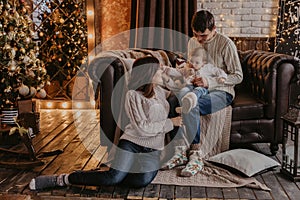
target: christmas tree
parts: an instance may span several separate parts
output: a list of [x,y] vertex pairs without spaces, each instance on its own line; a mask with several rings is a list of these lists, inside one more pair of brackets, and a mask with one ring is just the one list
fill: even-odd
[[4,108],[16,107],[18,99],[26,99],[34,97],[42,98],[46,97],[46,93],[43,88],[48,82],[48,76],[42,62],[37,58],[38,50],[39,50],[36,44],[33,40],[34,34],[33,27],[34,29],[33,23],[30,17],[30,7],[26,4],[25,0],[0,0],[0,99],[1,97],[0,103],[1,109]]
[[58,80],[61,88],[65,87],[64,82],[69,82],[77,73],[81,66],[86,60],[88,52],[87,49],[87,31],[86,16],[84,8],[84,1],[64,0],[65,1],[58,0],[54,0],[46,3],[46,7],[39,16],[39,19],[42,23],[38,34],[41,44],[40,59],[44,61],[46,68],[51,80],[52,81]]

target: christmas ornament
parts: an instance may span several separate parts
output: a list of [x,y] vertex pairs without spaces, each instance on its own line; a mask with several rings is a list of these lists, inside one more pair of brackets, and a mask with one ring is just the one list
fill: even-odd
[[16,62],[14,60],[10,60],[12,61],[9,61],[8,66],[9,71],[12,72],[16,70]]
[[43,89],[41,89],[37,92],[36,97],[39,98],[45,98],[47,95],[46,91]]
[[37,58],[38,52],[36,48],[36,44],[32,39],[35,35],[33,30],[34,26],[31,17],[32,13],[29,13],[30,7],[26,3],[30,1],[20,0],[0,0],[0,54],[1,58],[0,67],[0,109],[13,107],[17,106],[17,101],[21,99],[31,98],[35,96],[38,86],[40,90],[48,83],[49,77],[46,70],[36,70],[39,69],[44,69],[43,63]]
[[27,86],[23,84],[19,87],[19,93],[20,95],[25,96],[29,94],[29,90],[28,86]]
[[26,97],[29,98],[34,97],[35,96],[37,92],[36,88],[32,87],[30,87],[30,91],[28,96]]

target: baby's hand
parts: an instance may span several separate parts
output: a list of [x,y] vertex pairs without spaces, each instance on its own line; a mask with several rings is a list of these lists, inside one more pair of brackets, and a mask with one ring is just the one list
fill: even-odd
[[189,73],[191,74],[189,75],[194,75],[195,73],[195,72],[194,68],[190,68]]
[[195,71],[194,68],[186,68],[185,71],[185,75],[183,76],[191,76],[195,75]]
[[223,77],[218,77],[217,79],[218,83],[222,83],[221,84],[225,82],[226,79]]

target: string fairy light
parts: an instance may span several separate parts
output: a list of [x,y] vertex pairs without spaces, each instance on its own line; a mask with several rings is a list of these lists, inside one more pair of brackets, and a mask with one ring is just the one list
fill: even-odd
[[87,8],[87,20],[88,38],[88,54],[89,52],[88,60],[89,58],[88,62],[92,61],[91,60],[90,58],[95,56],[94,53],[95,55],[94,49],[96,44],[95,39],[95,12],[94,1],[87,1],[86,10]]
[[276,38],[275,51],[279,53],[290,54],[288,55],[298,56],[300,40],[300,28],[299,24],[300,20],[299,21],[300,13],[300,1],[286,0],[281,0],[279,3],[278,11],[279,10],[277,27],[276,32]]

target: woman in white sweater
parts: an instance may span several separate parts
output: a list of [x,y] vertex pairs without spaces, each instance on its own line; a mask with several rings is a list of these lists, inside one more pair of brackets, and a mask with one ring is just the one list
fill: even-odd
[[159,62],[156,58],[150,57],[145,57],[135,60],[128,85],[129,90],[126,95],[125,104],[126,113],[130,121],[126,127],[123,134],[120,139],[115,157],[109,170],[105,171],[92,170],[88,171],[77,171],[69,174],[51,175],[47,175],[39,176],[31,180],[29,187],[33,190],[37,190],[50,187],[61,186],[65,186],[73,184],[80,185],[91,185],[96,186],[105,185],[105,186],[118,184],[130,187],[143,187],[149,184],[155,177],[160,166],[160,151],[164,146],[164,140],[165,134],[174,128],[174,126],[182,126],[182,117],[168,118],[169,109],[169,105],[166,99],[170,93],[153,83],[153,78],[159,68]]

